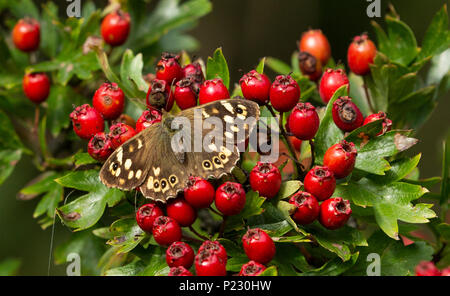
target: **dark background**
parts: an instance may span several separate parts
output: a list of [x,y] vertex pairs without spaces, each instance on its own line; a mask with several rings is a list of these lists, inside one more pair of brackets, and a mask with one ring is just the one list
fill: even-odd
[[[190,33],[199,40],[201,47],[194,54],[205,59],[218,47],[222,47],[230,68],[232,82],[236,82],[242,74],[240,71],[248,71],[254,67],[262,56],[272,56],[288,62],[302,32],[310,28],[321,28],[328,38],[331,44],[333,56],[336,61],[346,62],[346,49],[354,36],[366,31],[374,39],[366,9],[370,3],[363,0],[243,0],[213,0],[213,12],[201,19],[198,26]],[[0,188],[0,260],[9,257],[22,258],[21,275],[47,275],[47,270],[52,229],[42,231],[32,216],[37,201],[24,202],[16,200],[16,192],[37,173],[28,158],[24,157],[11,176]],[[417,135],[420,141],[413,152],[423,152],[420,165],[421,178],[441,175],[442,142],[448,134],[450,98],[448,94],[440,99],[440,106],[436,109],[431,118]],[[436,0],[397,0],[392,2],[403,21],[410,25],[420,43],[426,29],[435,13],[448,1]],[[56,245],[67,239],[69,231],[57,223],[54,240]],[[65,266],[56,267],[52,264],[50,274],[64,274]],[[54,1],[62,6],[60,10],[65,11],[66,1]],[[383,15],[388,1],[382,1]],[[106,5],[107,1],[95,1],[100,5]],[[383,24],[383,18],[375,20]]]

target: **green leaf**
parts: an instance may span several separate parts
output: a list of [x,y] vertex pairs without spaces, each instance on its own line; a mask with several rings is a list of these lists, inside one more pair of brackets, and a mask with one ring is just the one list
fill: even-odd
[[159,246],[150,246],[147,251],[150,256],[150,259],[145,268],[140,274],[141,275],[150,276],[167,275],[169,271],[169,267],[168,267],[165,259],[166,255],[165,249]]
[[14,127],[8,117],[4,112],[0,110],[0,132],[2,136],[1,138],[0,136],[0,150],[7,150],[5,149],[13,150],[22,149],[23,145],[19,139],[15,131]]
[[243,220],[262,213],[261,205],[264,203],[265,199],[264,197],[260,197],[257,192],[249,191],[246,195],[246,201],[245,205],[243,209],[239,214],[228,217],[226,225],[226,231],[237,230],[242,229],[244,225],[243,224]]
[[22,154],[22,150],[1,150],[0,153],[0,184],[1,184],[9,177],[13,170],[14,170],[15,166],[21,158]]
[[143,58],[141,54],[134,56],[133,52],[128,48],[123,55],[121,67],[120,72],[120,77],[123,84],[127,85],[127,89],[134,91],[132,97],[137,98],[145,98],[149,87],[147,83],[143,78],[142,74],[143,64]]
[[421,59],[438,54],[450,47],[450,32],[448,29],[448,18],[447,5],[444,5],[440,11],[436,14],[427,30],[422,43],[422,48],[419,54],[419,59]]
[[107,276],[135,276],[142,272],[145,268],[145,264],[143,261],[139,260],[120,267],[113,268],[106,271],[105,274]]
[[442,175],[442,179],[440,195],[441,193],[441,199],[440,201],[441,205],[446,205],[450,197],[450,137],[448,137],[444,143],[443,146],[443,154]]
[[406,158],[397,160],[391,164],[390,170],[386,171],[384,176],[375,175],[369,176],[370,179],[378,184],[387,184],[399,181],[409,175],[417,166],[421,157],[421,153],[412,158]]
[[91,164],[98,163],[98,161],[94,159],[86,152],[81,152],[77,153],[73,156],[75,166],[79,166]]
[[276,253],[274,258],[270,263],[276,266],[278,271],[278,275],[283,276],[296,276],[300,275],[299,271],[305,272],[311,269],[311,268],[302,254],[298,248],[292,244],[276,244]]
[[350,259],[343,263],[339,258],[336,258],[329,261],[319,268],[312,270],[306,272],[301,274],[303,276],[337,276],[342,274],[351,268],[356,263],[359,256],[358,252],[354,253],[356,254],[351,255]]
[[224,56],[223,55],[222,50],[223,49],[219,48],[214,51],[213,57],[208,57],[206,73],[206,79],[211,80],[209,79],[220,78],[223,80],[224,85],[228,88],[229,88],[230,77],[229,74],[228,66]]
[[19,269],[21,265],[21,260],[13,258],[9,258],[1,261],[0,262],[0,276],[13,276],[18,274]]
[[46,212],[47,216],[53,218],[55,214],[55,211],[59,203],[59,202],[63,200],[63,187],[55,182],[53,182],[51,187],[47,190],[46,194],[42,197],[35,210],[32,217],[36,218],[40,216]]
[[142,240],[145,236],[145,234],[139,226],[138,226],[135,218],[126,218],[115,221],[110,227],[110,232],[115,236],[106,243],[108,244],[117,247],[117,253],[126,253],[130,251],[136,247]]
[[386,18],[387,29],[389,40],[389,45],[388,52],[384,52],[391,60],[405,66],[412,62],[417,55],[418,51],[417,46],[417,42],[413,32],[405,23],[396,18],[387,15]]
[[284,199],[289,197],[298,191],[303,184],[302,183],[302,182],[295,180],[291,180],[293,181],[287,181],[282,183],[279,191],[276,198],[280,200]]
[[262,276],[278,276],[278,272],[276,267],[275,266],[271,266],[267,268],[259,275]]
[[291,69],[289,65],[285,63],[278,59],[272,57],[268,57],[265,62],[266,65],[274,71],[279,74],[286,75],[291,72]]
[[264,67],[266,59],[264,56],[260,61],[256,68],[256,71],[261,74],[265,73],[264,72]]

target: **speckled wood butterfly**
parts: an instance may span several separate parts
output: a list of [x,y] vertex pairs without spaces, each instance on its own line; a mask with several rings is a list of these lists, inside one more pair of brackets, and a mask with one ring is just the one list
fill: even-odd
[[[104,164],[100,172],[101,181],[107,186],[126,190],[130,190],[138,187],[145,197],[153,200],[165,202],[169,199],[176,197],[179,192],[183,191],[190,176],[198,176],[206,179],[211,178],[217,179],[231,172],[239,160],[238,141],[246,140],[256,124],[260,113],[258,104],[248,100],[238,99],[228,99],[213,102],[182,111],[175,116],[168,113],[163,114],[162,121],[147,128],[115,150]],[[220,138],[224,140],[217,143],[212,140],[207,149],[198,151],[198,147],[194,147],[196,141],[190,141],[188,146],[186,140],[180,142],[177,149],[173,149],[172,138],[181,130],[174,130],[172,122],[176,119],[185,117],[191,124],[191,128],[183,135],[184,139],[189,138],[194,139],[194,133],[198,132],[198,127],[194,123],[206,121],[211,117],[222,122],[224,127],[231,125],[231,129],[220,129]],[[204,125],[200,127],[200,135],[202,139],[214,134],[214,127],[207,127]],[[237,121],[245,122],[247,118],[256,120],[240,125],[232,125]],[[244,132],[244,138],[238,137]]]

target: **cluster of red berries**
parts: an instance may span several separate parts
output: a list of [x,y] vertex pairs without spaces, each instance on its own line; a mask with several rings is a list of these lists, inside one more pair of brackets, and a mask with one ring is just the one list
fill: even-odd
[[416,266],[415,270],[416,276],[450,276],[450,267],[448,267],[442,270],[442,271],[437,268],[433,262],[427,261],[422,261]]

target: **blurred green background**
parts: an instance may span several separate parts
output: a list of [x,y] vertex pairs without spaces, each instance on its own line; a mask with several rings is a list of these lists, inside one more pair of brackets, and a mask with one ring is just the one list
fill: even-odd
[[[191,31],[192,35],[199,40],[200,46],[193,56],[205,58],[213,52],[215,48],[221,46],[229,64],[232,81],[236,83],[244,71],[248,71],[256,65],[262,56],[272,56],[288,62],[302,32],[310,28],[321,28],[328,37],[332,47],[333,56],[336,61],[346,62],[346,49],[354,36],[366,31],[374,39],[370,24],[371,19],[366,16],[366,8],[370,3],[364,0],[348,0],[344,1],[328,0],[213,0],[213,11],[199,22],[197,27]],[[18,201],[15,193],[37,174],[29,158],[23,157],[14,172],[0,188],[0,260],[12,257],[22,259],[19,275],[47,275],[52,229],[42,230],[32,216],[37,201]],[[421,178],[441,175],[442,142],[448,134],[450,119],[450,95],[440,98],[440,104],[430,119],[417,136],[420,140],[413,153],[423,152],[420,164]],[[414,30],[419,44],[434,14],[448,1],[438,0],[391,0],[402,19]],[[70,232],[58,222],[54,230],[54,244],[57,245],[65,240]],[[56,266],[52,263],[50,267],[50,275],[65,274],[65,266]],[[60,11],[65,12],[67,1],[54,1],[60,6]],[[383,15],[389,1],[381,1]],[[100,6],[106,5],[108,1],[94,1]],[[383,23],[383,18],[378,18],[377,22]],[[45,1],[34,1],[40,3]]]

